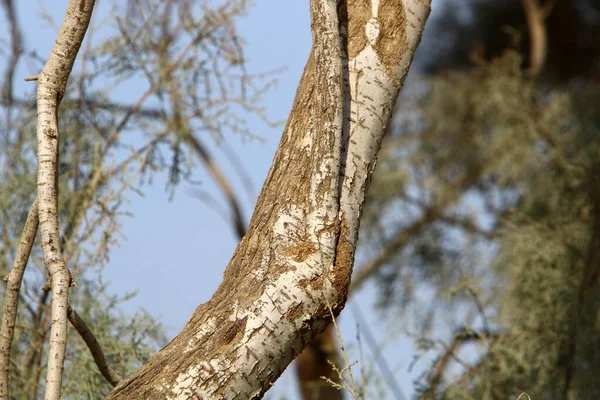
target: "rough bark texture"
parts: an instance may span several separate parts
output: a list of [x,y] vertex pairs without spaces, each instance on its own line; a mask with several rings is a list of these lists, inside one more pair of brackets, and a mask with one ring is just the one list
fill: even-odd
[[[323,330],[331,319],[329,305],[337,315],[343,306],[349,284],[364,193],[375,164],[375,158],[400,87],[420,38],[429,10],[429,0],[340,1],[337,8],[342,44],[330,17],[336,1],[311,1],[314,45],[299,86],[289,119],[246,235],[237,248],[224,274],[224,280],[210,301],[198,307],[181,333],[137,372],[125,380],[109,395],[109,399],[234,399],[260,398],[310,339]],[[343,62],[335,62],[340,54],[344,55]]]

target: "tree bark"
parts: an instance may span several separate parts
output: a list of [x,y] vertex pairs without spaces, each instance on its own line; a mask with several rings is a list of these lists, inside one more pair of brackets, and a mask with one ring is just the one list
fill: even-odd
[[91,18],[95,0],[70,0],[67,7],[66,14],[51,53],[38,78],[37,103],[38,174],[37,191],[40,234],[45,265],[51,279],[52,298],[51,305],[52,319],[46,381],[45,400],[56,400],[60,399],[67,337],[67,321],[68,293],[71,282],[71,275],[62,255],[58,216],[58,167],[59,163],[58,144],[59,137],[58,120],[58,108],[65,92],[68,79]]
[[[344,397],[343,391],[338,389],[325,379],[326,378],[333,382],[340,384],[342,380],[339,373],[344,367],[341,363],[342,359],[342,353],[338,350],[339,344],[336,339],[334,326],[332,322],[321,334],[316,336],[296,358],[296,374],[301,395],[302,400],[342,400]],[[333,368],[334,364],[337,368],[337,370]]]
[[19,296],[25,270],[37,233],[39,224],[38,203],[36,199],[31,207],[26,220],[22,235],[20,240],[12,270],[4,279],[7,283],[4,304],[4,311],[2,317],[2,325],[0,329],[0,399],[5,400],[9,399],[9,372],[10,358],[18,310]]
[[323,330],[335,315],[343,308],[350,280],[362,206],[386,124],[422,33],[429,11],[429,0],[350,0],[337,2],[333,0],[312,0],[311,5],[313,36],[313,48],[300,83],[289,119],[269,173],[260,195],[247,233],[236,249],[224,275],[223,281],[211,299],[197,308],[181,333],[139,370],[116,387],[108,399],[234,399],[261,398],[306,343]]

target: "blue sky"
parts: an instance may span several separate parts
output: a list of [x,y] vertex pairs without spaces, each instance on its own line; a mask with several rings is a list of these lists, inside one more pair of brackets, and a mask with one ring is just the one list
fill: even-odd
[[[123,221],[123,233],[126,238],[112,253],[104,275],[114,293],[121,293],[136,289],[140,292],[126,307],[131,311],[141,307],[164,323],[172,336],[176,334],[199,304],[208,300],[222,279],[222,274],[237,243],[235,236],[228,225],[214,211],[192,195],[192,188],[184,184],[178,188],[172,201],[165,191],[165,177],[158,177],[152,186],[146,188],[144,199],[132,194],[127,209],[135,215]],[[287,68],[279,75],[279,85],[263,99],[268,115],[272,120],[286,120],[296,88],[311,46],[310,24],[307,1],[257,0],[249,15],[240,22],[241,34],[247,42],[245,49],[249,72],[260,72],[283,66]],[[384,355],[395,374],[398,384],[408,399],[413,392],[412,381],[420,370],[408,374],[407,370],[414,353],[410,339],[399,332],[397,318],[386,318],[371,309],[376,288],[369,286],[353,299],[353,303],[359,305],[378,341],[385,342]],[[226,137],[227,143],[237,154],[252,179],[255,189],[254,198],[242,197],[247,218],[251,215],[252,207],[268,170],[282,131],[284,127],[270,128],[256,118],[250,118],[250,126],[253,133],[265,139],[261,142],[244,140],[237,136]],[[38,49],[42,58],[47,55],[54,38],[52,29],[42,27],[39,19],[28,17],[31,5],[39,3],[30,0],[19,1],[20,15],[26,37],[26,47]],[[360,358],[356,348],[357,324],[347,306],[340,320],[341,330],[351,352],[351,361]],[[276,393],[295,396],[295,382],[289,368],[275,388]],[[61,21],[66,4],[66,0],[45,1],[47,9]],[[197,175],[202,181],[202,189],[215,193],[215,188],[202,170]],[[218,162],[228,171],[227,163],[221,152],[212,146]],[[36,74],[27,63],[23,63],[20,73],[23,77]],[[372,367],[368,349],[363,342],[364,364]],[[244,194],[241,184],[236,182],[237,193]],[[98,1],[98,8],[109,6],[106,1]],[[139,88],[127,88],[141,92],[147,88],[141,84]],[[161,234],[156,236],[157,227]]]

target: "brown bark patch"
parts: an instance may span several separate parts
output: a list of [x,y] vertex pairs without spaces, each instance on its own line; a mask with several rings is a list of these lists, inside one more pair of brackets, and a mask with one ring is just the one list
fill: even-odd
[[363,50],[367,44],[367,41],[365,33],[365,27],[368,20],[372,18],[371,4],[371,0],[347,0],[348,18],[348,57],[353,58],[357,56],[359,52]]
[[318,276],[310,281],[310,284],[313,290],[319,291],[323,289],[324,283],[324,279],[322,276]]
[[338,301],[342,302],[346,299],[350,282],[352,269],[354,258],[354,247],[348,239],[348,229],[343,222],[340,227],[340,234],[338,244],[336,250],[336,255],[333,273],[333,284],[335,292],[338,297]]
[[302,304],[297,304],[289,308],[286,316],[290,321],[294,321],[300,316],[303,311],[304,308]]
[[304,242],[296,245],[287,247],[283,250],[283,254],[287,257],[291,257],[294,261],[298,262],[302,262],[306,260],[310,255],[316,253],[318,250],[318,245],[313,242]]
[[247,321],[247,317],[234,321],[227,320],[223,322],[222,328],[220,332],[221,334],[219,338],[219,345],[225,345],[231,343],[236,337],[240,333],[244,331]]
[[382,0],[380,4],[378,13],[381,31],[380,39],[375,48],[388,75],[395,80],[397,75],[396,71],[403,53],[407,51],[407,45],[405,28],[406,16],[402,0]]
[[[405,11],[402,0],[382,0],[379,5],[378,16],[381,31],[379,40],[375,47],[375,49],[389,77],[395,80],[397,75],[396,70],[403,53],[407,50],[406,41],[405,25],[406,21]],[[365,31],[366,24],[372,17],[371,0],[348,0],[348,55],[350,59],[356,57],[368,44]]]

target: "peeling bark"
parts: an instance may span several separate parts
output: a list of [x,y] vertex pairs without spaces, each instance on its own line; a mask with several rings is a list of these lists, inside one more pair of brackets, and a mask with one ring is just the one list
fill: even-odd
[[261,398],[305,344],[326,327],[331,320],[329,305],[336,315],[342,309],[347,295],[358,232],[360,213],[386,125],[423,30],[429,11],[429,0],[338,1],[330,0],[312,0],[311,7],[314,45],[296,94],[294,104],[271,168],[260,195],[247,233],[238,246],[225,272],[223,281],[211,299],[197,308],[181,333],[138,371],[118,385],[108,399],[234,399]]

